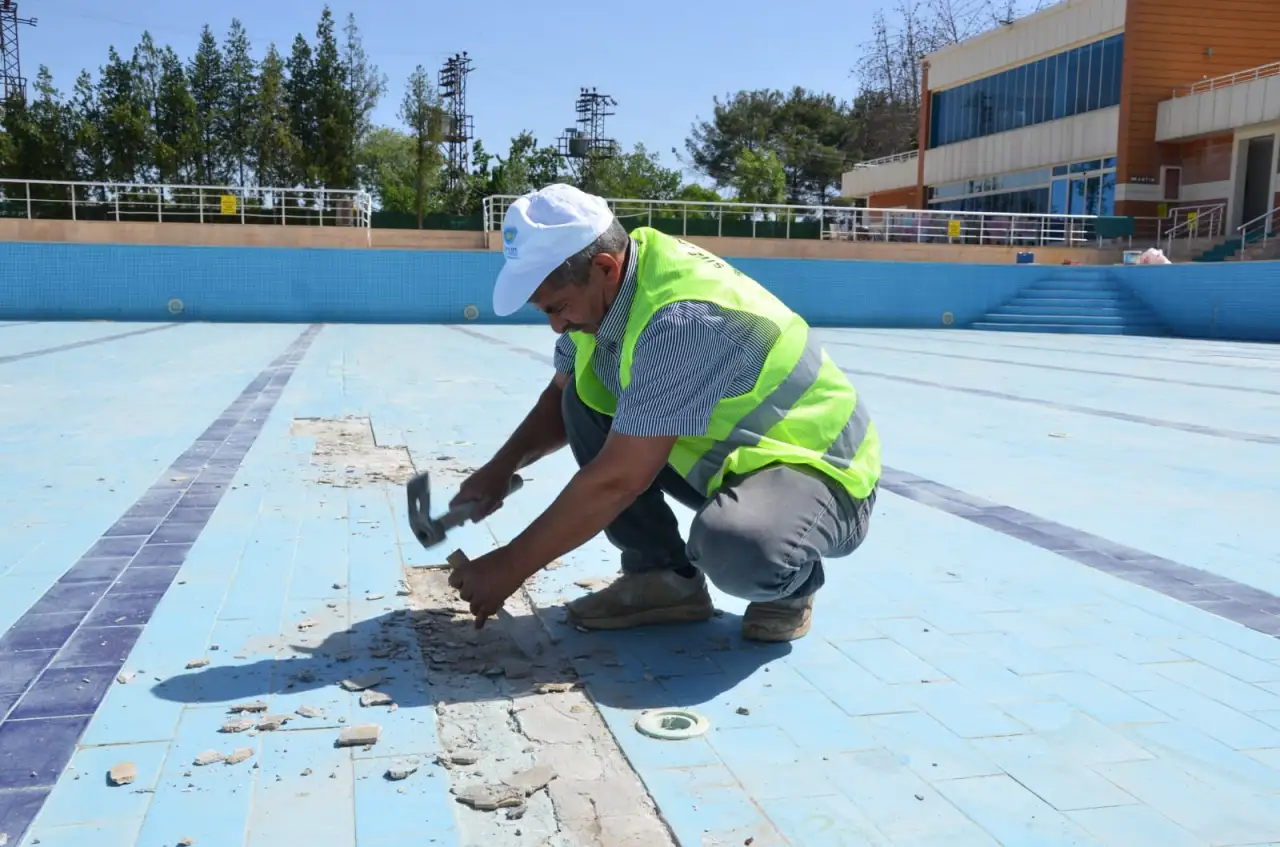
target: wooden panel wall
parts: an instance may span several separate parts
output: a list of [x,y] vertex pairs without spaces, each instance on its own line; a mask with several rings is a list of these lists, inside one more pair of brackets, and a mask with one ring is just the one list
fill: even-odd
[[1172,159],[1166,163],[1172,165],[1181,165],[1183,169],[1183,185],[1189,185],[1230,180],[1232,156],[1235,143],[1233,133],[1174,145],[1161,145],[1166,148],[1173,148],[1162,152],[1162,157]]
[[1277,35],[1280,31],[1280,0],[1128,0],[1117,175],[1122,185],[1135,176],[1159,178],[1159,168],[1165,155],[1155,141],[1158,102],[1169,98],[1174,88],[1188,85],[1203,78],[1223,75],[1280,60]]
[[910,208],[921,208],[920,199],[920,191],[914,186],[872,194],[868,199],[868,208],[883,209],[903,207]]

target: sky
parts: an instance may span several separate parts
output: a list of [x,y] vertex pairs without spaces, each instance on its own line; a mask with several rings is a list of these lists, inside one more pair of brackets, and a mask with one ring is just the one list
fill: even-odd
[[[487,3],[410,0],[330,0],[339,29],[353,10],[369,57],[387,77],[388,88],[374,116],[376,123],[394,126],[406,79],[419,63],[434,75],[449,56],[466,50],[475,68],[468,78],[467,104],[478,136],[489,151],[505,155],[512,135],[531,130],[542,144],[550,144],[576,120],[575,103],[581,87],[593,87],[617,100],[616,114],[606,120],[606,132],[629,150],[640,141],[669,167],[679,166],[670,149],[685,153],[684,142],[694,121],[711,118],[715,98],[743,89],[807,87],[851,100],[858,88],[851,70],[871,35],[872,15],[889,0],[648,0],[644,4],[492,1]],[[18,0],[20,16],[38,18],[38,26],[21,28],[21,69],[32,80],[41,64],[49,66],[56,86],[67,95],[82,68],[96,75],[112,46],[128,57],[145,29],[187,59],[194,52],[202,25],[208,22],[221,43],[231,19],[241,19],[258,58],[272,41],[285,56],[299,31],[312,43],[324,0],[132,0],[128,3],[107,3],[102,0]]]

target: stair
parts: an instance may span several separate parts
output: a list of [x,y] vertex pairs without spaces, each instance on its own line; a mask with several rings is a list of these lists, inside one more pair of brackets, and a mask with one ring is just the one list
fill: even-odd
[[[1234,237],[1226,239],[1223,243],[1203,252],[1200,256],[1193,258],[1192,262],[1219,262],[1236,260],[1240,252],[1256,242],[1261,241],[1264,234],[1260,228],[1258,230],[1249,234],[1246,238]],[[1275,237],[1275,233],[1268,233],[1267,237],[1269,241]]]
[[1080,268],[1069,271],[1059,270],[1022,289],[1016,297],[988,313],[970,327],[977,330],[1023,332],[1166,336],[1169,331],[1146,305],[1111,277],[1107,270]]

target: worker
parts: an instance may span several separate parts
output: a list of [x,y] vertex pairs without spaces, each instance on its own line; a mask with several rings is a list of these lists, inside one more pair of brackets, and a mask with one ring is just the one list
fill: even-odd
[[[481,625],[532,575],[602,532],[621,551],[621,575],[608,586],[566,604],[569,621],[587,630],[613,630],[645,625],[704,621],[716,615],[706,582],[748,603],[741,625],[744,638],[775,643],[803,637],[810,629],[815,593],[824,585],[824,559],[850,555],[866,538],[881,470],[878,432],[849,379],[825,353],[806,322],[767,290],[720,258],[686,241],[644,226],[627,233],[604,199],[555,183],[514,200],[503,218],[504,261],[493,290],[493,311],[506,317],[529,303],[545,314],[556,334],[555,373],[531,410],[495,455],[463,483],[452,504],[474,501],[477,521],[501,506],[514,473],[568,444],[580,468],[550,506],[511,542],[452,571],[450,580]],[[695,511],[688,540],[683,539],[668,497]]]

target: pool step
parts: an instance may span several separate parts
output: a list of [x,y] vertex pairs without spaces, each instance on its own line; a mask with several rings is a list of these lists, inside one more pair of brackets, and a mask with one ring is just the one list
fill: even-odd
[[1164,336],[1170,333],[1145,304],[1113,279],[1107,271],[1099,269],[1082,269],[1073,272],[1056,271],[1024,288],[1012,299],[988,313],[979,321],[971,325],[973,329],[996,331]]

